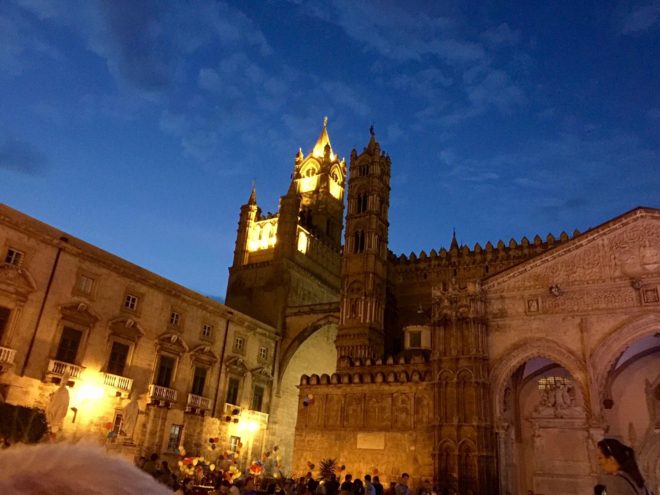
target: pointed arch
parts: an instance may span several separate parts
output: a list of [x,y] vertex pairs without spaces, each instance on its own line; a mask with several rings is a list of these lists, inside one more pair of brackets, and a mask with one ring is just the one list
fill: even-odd
[[589,358],[589,362],[595,373],[595,380],[600,404],[605,397],[607,379],[617,361],[624,351],[637,340],[660,332],[660,313],[652,313],[632,318],[612,329],[595,348]]
[[295,337],[283,351],[281,361],[280,359],[278,382],[277,387],[280,388],[282,379],[291,360],[300,346],[314,333],[324,327],[330,325],[338,325],[339,319],[337,315],[333,314],[329,314],[322,317],[307,326],[295,336]]
[[591,412],[588,399],[590,396],[587,385],[587,376],[586,365],[581,357],[568,348],[550,339],[544,338],[528,338],[519,342],[503,352],[502,357],[495,361],[490,376],[490,380],[492,388],[493,406],[494,415],[496,419],[501,417],[503,413],[503,400],[505,387],[510,377],[518,367],[532,358],[543,357],[552,360],[567,370],[578,385],[585,399],[585,405],[587,412]]

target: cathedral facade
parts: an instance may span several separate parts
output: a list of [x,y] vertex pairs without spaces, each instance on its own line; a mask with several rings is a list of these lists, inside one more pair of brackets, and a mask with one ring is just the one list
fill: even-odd
[[612,435],[633,446],[649,485],[658,490],[660,454],[660,210],[639,207],[586,232],[464,247],[454,238],[448,248],[398,257],[387,248],[391,159],[381,149],[373,131],[363,152],[352,151],[348,165],[333,152],[325,124],[311,152],[296,154],[291,183],[275,214],[262,215],[254,190],[241,210],[235,250],[227,291],[227,304],[275,328],[279,337],[274,375],[273,411],[269,427],[271,441],[282,446],[294,474],[303,474],[322,459],[335,458],[352,475],[379,474],[381,481],[395,481],[402,471],[410,473],[414,483],[431,478],[443,493],[477,494],[560,493],[589,493],[596,477],[595,442]]

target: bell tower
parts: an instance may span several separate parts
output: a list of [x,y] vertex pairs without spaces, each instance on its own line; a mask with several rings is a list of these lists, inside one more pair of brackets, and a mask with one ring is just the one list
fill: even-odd
[[294,167],[288,191],[280,199],[277,212],[263,215],[258,203],[254,186],[247,203],[241,207],[236,238],[233,263],[229,270],[226,304],[283,331],[287,307],[337,302],[340,285],[341,255],[341,236],[343,223],[346,164],[333,151],[327,129],[327,118],[325,118],[321,132],[311,151],[306,155],[299,149],[294,159]]
[[350,160],[345,240],[341,274],[340,317],[336,345],[338,353],[338,367],[345,365],[347,360],[358,358],[380,358],[384,352],[385,312],[388,246],[388,217],[391,161],[381,150],[372,126],[370,140],[367,146],[359,155],[353,149]]

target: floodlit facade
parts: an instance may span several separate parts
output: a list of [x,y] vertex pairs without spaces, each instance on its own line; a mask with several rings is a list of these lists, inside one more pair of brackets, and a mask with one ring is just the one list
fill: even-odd
[[[245,457],[260,453],[266,436],[277,337],[274,328],[5,206],[0,204],[0,392],[5,403],[46,410],[52,434],[59,438],[94,438],[130,456],[155,452],[177,454],[180,445],[192,454],[207,455],[208,437],[220,437],[223,450],[241,441],[252,451],[242,450]],[[69,403],[59,404],[62,395]]]
[[[410,473],[414,485],[431,478],[442,493],[524,494],[528,492],[574,494],[591,492],[596,477],[595,443],[607,434],[635,447],[641,467],[652,488],[658,491],[660,459],[660,209],[638,208],[587,231],[467,247],[453,238],[448,248],[397,256],[387,248],[391,162],[373,134],[363,152],[352,151],[348,170],[331,148],[326,123],[311,152],[296,154],[291,184],[276,213],[262,218],[254,190],[241,210],[234,260],[227,290],[227,304],[273,325],[280,336],[271,421],[271,440],[283,447],[294,474],[303,475],[323,458],[337,458],[353,476],[378,473],[382,481],[394,481],[403,471]],[[343,247],[336,235],[344,228]],[[348,209],[343,217],[343,196]]]

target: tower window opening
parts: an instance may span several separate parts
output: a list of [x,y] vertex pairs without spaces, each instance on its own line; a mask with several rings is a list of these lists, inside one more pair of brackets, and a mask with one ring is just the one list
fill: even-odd
[[354,242],[353,247],[354,253],[360,253],[364,252],[365,248],[365,236],[363,231],[357,231],[354,235]]
[[359,193],[357,196],[357,213],[363,213],[367,211],[368,205],[368,195],[365,193]]

